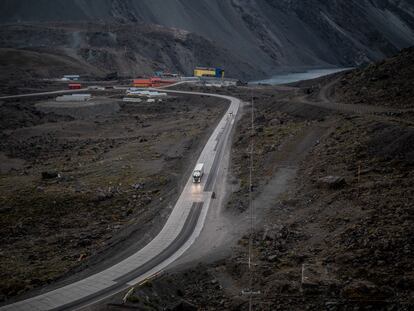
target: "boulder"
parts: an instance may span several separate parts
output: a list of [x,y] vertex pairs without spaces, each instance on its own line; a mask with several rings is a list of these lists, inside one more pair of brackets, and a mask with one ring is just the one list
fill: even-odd
[[267,259],[268,262],[274,262],[278,261],[278,256],[276,255],[270,255],[272,256],[268,256]]
[[136,190],[139,190],[144,189],[145,184],[141,183],[138,183],[131,185],[132,188]]
[[13,209],[12,207],[6,206],[5,207],[1,207],[0,210],[0,214],[4,213],[8,213],[12,211]]
[[376,285],[368,281],[364,280],[354,280],[343,289],[343,293],[342,294],[345,298],[350,299],[357,299],[375,297],[379,292],[379,291]]
[[55,171],[45,171],[41,173],[43,181],[44,180],[54,179],[60,177],[59,173]]
[[346,184],[346,182],[344,178],[339,176],[325,176],[327,177],[320,178],[318,181],[318,186],[322,188],[333,189],[339,189],[343,188]]
[[255,122],[257,124],[262,124],[266,122],[266,117],[264,115],[260,115],[256,117]]

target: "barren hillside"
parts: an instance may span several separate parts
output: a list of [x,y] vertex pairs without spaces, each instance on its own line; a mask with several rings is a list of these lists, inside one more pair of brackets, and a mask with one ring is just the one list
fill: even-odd
[[[235,58],[243,62],[251,64],[253,68],[243,67],[238,70],[230,69],[231,73],[257,77],[268,75],[288,67],[321,66],[325,67],[334,65],[345,66],[355,65],[380,59],[390,55],[400,49],[414,44],[414,11],[412,2],[408,1],[381,0],[361,1],[356,0],[328,1],[319,0],[307,1],[292,0],[286,1],[256,0],[198,0],[194,1],[174,0],[129,0],[125,1],[115,0],[92,1],[88,0],[62,1],[39,0],[35,2],[26,0],[3,0],[0,6],[0,22],[7,23],[69,21],[99,21],[123,23],[133,23],[130,29],[141,29],[140,23],[155,24],[182,29],[199,35],[208,40],[219,50],[228,49],[227,57],[221,60],[209,58],[205,61],[193,56],[202,65],[207,65],[210,60],[216,64],[228,67]],[[152,54],[150,60],[162,63],[166,60]],[[187,51],[199,50],[197,45],[188,44]],[[168,37],[161,40],[166,44],[172,44]],[[180,48],[171,47],[180,56]],[[214,54],[214,50],[208,49],[209,53]],[[187,68],[177,68],[182,71]]]
[[[406,311],[413,310],[414,302],[412,199],[413,195],[414,135],[412,114],[406,109],[407,99],[411,93],[413,76],[408,74],[411,62],[411,50],[405,50],[394,57],[360,70],[288,86],[256,87],[254,93],[255,130],[253,135],[250,126],[251,118],[249,106],[236,129],[233,146],[230,183],[234,190],[227,203],[227,210],[221,216],[234,224],[228,231],[241,237],[234,242],[217,247],[218,260],[213,255],[202,257],[192,266],[183,258],[175,273],[165,274],[148,285],[137,286],[129,299],[128,307],[141,308],[145,304],[161,311],[165,306],[188,305],[188,310],[249,310],[249,296],[244,294],[249,287],[261,294],[252,296],[252,309],[263,311],[286,310],[323,310],[336,311],[351,310]],[[251,246],[247,230],[239,234],[238,228],[249,216],[249,144],[254,141],[253,209],[255,222]],[[338,92],[335,98],[328,97],[325,104],[317,94],[336,81]],[[215,91],[236,95],[249,101],[253,90],[245,88]],[[407,96],[382,96],[378,92],[382,83],[393,93],[395,88]],[[121,301],[119,296],[105,303],[109,310],[116,310],[107,304]],[[364,105],[371,109],[383,108],[383,113],[360,109]],[[384,72],[391,74],[378,80],[371,79]],[[249,247],[253,264],[248,270]],[[345,92],[354,89],[353,94]]]
[[378,63],[373,64],[365,68],[350,72],[342,77],[334,90],[335,94],[342,102],[349,103],[361,103],[370,105],[374,105],[404,108],[414,108],[414,90],[413,86],[414,72],[414,48],[410,48],[404,50],[396,56]]
[[93,23],[49,23],[45,24],[3,25],[0,31],[0,64],[3,74],[10,80],[10,75],[19,75],[23,77],[54,77],[71,71],[81,74],[87,74],[96,76],[111,72],[117,72],[122,76],[132,76],[152,74],[154,70],[169,70],[189,74],[197,64],[213,65],[219,63],[226,63],[226,67],[236,75],[250,72],[252,67],[235,56],[230,57],[229,52],[198,35],[180,30],[151,25],[108,25]]

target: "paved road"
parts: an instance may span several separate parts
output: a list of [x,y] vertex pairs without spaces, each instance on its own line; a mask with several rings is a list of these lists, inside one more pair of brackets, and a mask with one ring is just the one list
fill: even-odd
[[[75,93],[92,91],[96,92],[98,90],[87,89],[89,88],[82,88],[84,89],[74,90],[62,90],[45,92],[35,93],[24,94],[16,95],[0,96],[0,100],[13,99],[25,98],[34,97],[38,97],[55,95],[70,94]],[[190,83],[195,83],[198,81],[180,81],[173,84],[167,86],[163,88],[154,88],[157,89],[165,89],[173,87],[178,85]],[[121,90],[130,88],[130,86],[122,86],[124,87],[119,87],[116,89]]]
[[205,95],[230,100],[230,106],[209,139],[199,157],[198,162],[205,164],[205,176],[200,184],[193,184],[190,176],[170,216],[162,230],[149,244],[139,251],[126,259],[108,269],[77,282],[26,300],[2,307],[0,311],[11,310],[25,310],[29,311],[50,310],[74,310],[97,302],[140,282],[164,269],[177,259],[192,245],[199,235],[204,225],[211,202],[212,193],[216,180],[219,165],[230,134],[235,122],[241,103],[239,99],[227,96],[194,92],[174,91],[165,90],[169,93],[201,95]]
[[46,92],[36,93],[25,94],[17,95],[4,96],[0,97],[0,100],[11,99],[15,99],[33,97],[48,96],[53,95],[70,94],[75,93],[88,91],[92,91],[92,90],[85,88],[84,89],[72,90],[63,90]]

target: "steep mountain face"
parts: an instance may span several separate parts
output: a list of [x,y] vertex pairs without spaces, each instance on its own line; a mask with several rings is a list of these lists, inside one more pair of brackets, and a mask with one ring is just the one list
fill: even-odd
[[229,52],[198,35],[181,30],[152,25],[122,24],[113,25],[93,23],[73,22],[69,23],[61,23],[6,25],[0,28],[0,75],[8,79],[13,76],[17,79],[58,77],[69,72],[75,72],[79,74],[97,76],[104,76],[109,73],[116,72],[121,76],[153,75],[154,70],[160,70],[190,74],[195,66],[201,63],[210,66],[217,64],[226,63],[227,68],[236,76],[241,76],[254,71],[252,66],[229,54]]
[[351,66],[379,59],[395,53],[400,49],[414,44],[414,3],[409,0],[331,0],[175,0],[49,0],[3,0],[0,4],[0,21],[4,23],[35,21],[60,21],[100,20],[109,22],[133,22],[157,24],[167,27],[183,29],[202,36],[214,42],[218,47],[228,50],[230,55],[254,66],[256,76],[270,74],[284,68],[314,66],[344,65]]

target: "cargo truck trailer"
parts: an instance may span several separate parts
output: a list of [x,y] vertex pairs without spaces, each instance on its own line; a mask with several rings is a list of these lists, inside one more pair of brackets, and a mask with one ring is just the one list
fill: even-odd
[[201,180],[204,174],[204,164],[202,163],[198,163],[195,168],[193,172],[193,183],[201,183]]

